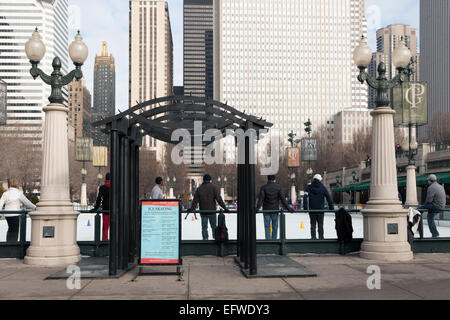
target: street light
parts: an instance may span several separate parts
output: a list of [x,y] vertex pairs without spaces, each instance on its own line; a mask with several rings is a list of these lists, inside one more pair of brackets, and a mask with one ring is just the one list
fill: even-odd
[[51,75],[45,74],[38,66],[45,55],[46,49],[37,28],[25,45],[25,52],[31,64],[30,74],[35,79],[40,77],[43,82],[51,86],[50,104],[43,108],[45,121],[43,131],[43,163],[41,177],[40,201],[37,206],[37,211],[29,214],[32,220],[31,243],[24,261],[27,264],[46,266],[73,265],[77,263],[81,258],[76,236],[78,213],[73,210],[73,206],[70,200],[67,122],[68,108],[63,105],[62,87],[70,83],[74,78],[78,80],[84,77],[81,68],[88,55],[88,48],[83,42],[79,31],[69,49],[69,54],[76,68],[65,76],[61,72],[61,60],[56,56],[52,61],[53,71]]
[[[379,78],[374,78],[365,71],[372,59],[372,53],[367,44],[365,37],[363,36],[358,47],[354,50],[354,61],[360,71],[358,79],[363,85],[366,81],[369,86],[377,91],[376,108],[371,114],[373,118],[372,167],[370,200],[366,209],[362,211],[365,225],[365,238],[361,248],[361,257],[375,260],[396,261],[410,261],[413,257],[411,247],[407,241],[407,227],[406,222],[407,212],[403,209],[398,197],[398,189],[395,151],[394,121],[393,117],[395,112],[389,105],[389,90],[402,83],[407,77],[405,69],[411,61],[411,53],[401,40],[393,54],[393,62],[399,72],[391,81],[386,78],[386,65],[382,61],[378,66]],[[395,237],[390,235],[395,233]]]

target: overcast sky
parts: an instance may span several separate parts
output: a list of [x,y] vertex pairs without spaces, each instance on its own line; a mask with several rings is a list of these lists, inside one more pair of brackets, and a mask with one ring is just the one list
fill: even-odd
[[[114,55],[116,64],[116,107],[122,111],[128,108],[128,74],[129,0],[69,0],[70,8],[70,17],[69,28],[70,42],[79,28],[89,49],[89,57],[83,69],[89,90],[93,93],[93,69],[95,54],[100,54],[102,41],[107,41],[109,45],[109,52]],[[366,17],[368,21],[369,32],[368,37],[372,50],[376,50],[375,32],[378,28],[397,23],[408,24],[419,29],[419,10],[420,0],[366,0]],[[183,85],[183,0],[168,0],[174,47],[174,85]]]

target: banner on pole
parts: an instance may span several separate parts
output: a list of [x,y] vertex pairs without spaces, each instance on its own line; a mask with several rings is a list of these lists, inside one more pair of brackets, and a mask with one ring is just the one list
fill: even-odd
[[396,112],[394,119],[394,124],[397,126],[407,126],[411,124],[418,126],[428,124],[428,84],[425,82],[405,82],[393,89],[393,107]]
[[93,139],[91,138],[79,137],[76,138],[75,153],[75,160],[78,161],[84,161],[91,162],[92,160]]
[[317,145],[317,139],[315,138],[303,138],[301,142],[301,161],[317,161],[318,154]]
[[288,148],[287,151],[287,166],[290,168],[296,168],[300,167],[300,149],[298,148]]
[[96,167],[107,167],[108,165],[108,147],[96,146],[94,147],[93,148],[93,166]]

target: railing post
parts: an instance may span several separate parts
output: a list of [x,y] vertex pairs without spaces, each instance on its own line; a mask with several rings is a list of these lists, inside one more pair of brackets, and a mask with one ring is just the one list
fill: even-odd
[[280,212],[280,255],[285,256],[286,254],[286,249],[285,245],[286,241],[286,222],[285,217],[286,219],[284,212]]
[[20,259],[23,260],[25,256],[26,252],[25,246],[26,242],[26,235],[27,217],[27,213],[22,213],[20,217]]
[[95,243],[95,247],[94,256],[97,257],[99,256],[100,239],[101,229],[101,221],[99,212],[97,210],[95,217],[95,233],[94,237]]

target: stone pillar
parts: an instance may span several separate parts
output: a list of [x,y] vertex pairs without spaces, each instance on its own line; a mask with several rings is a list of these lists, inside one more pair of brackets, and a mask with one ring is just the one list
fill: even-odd
[[362,244],[360,256],[367,259],[386,261],[408,261],[414,258],[411,249],[407,239],[407,210],[404,210],[398,198],[398,189],[395,150],[395,143],[393,119],[395,112],[389,107],[378,107],[371,113],[373,120],[372,160],[371,173],[371,191],[370,200],[366,209],[361,211],[364,217],[364,240]]
[[174,199],[174,189],[172,188],[170,188],[169,193],[169,199]]
[[407,183],[406,196],[406,200],[405,205],[410,206],[416,206],[418,205],[417,194],[416,173],[416,167],[413,165],[409,165],[407,168]]
[[77,231],[77,220],[79,213],[74,211],[70,201],[69,184],[68,140],[67,131],[67,117],[68,109],[60,104],[50,104],[43,109],[45,115],[43,157],[43,167],[41,177],[41,197],[37,207],[37,211],[29,214],[32,220],[31,233],[31,243],[24,260],[26,264],[42,266],[59,266],[75,264],[81,259],[80,252],[76,239]]

